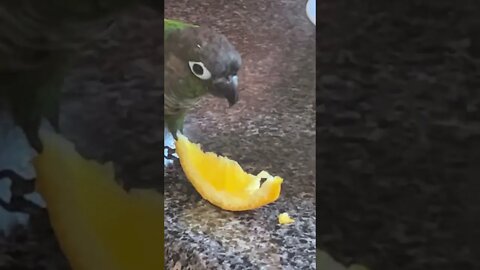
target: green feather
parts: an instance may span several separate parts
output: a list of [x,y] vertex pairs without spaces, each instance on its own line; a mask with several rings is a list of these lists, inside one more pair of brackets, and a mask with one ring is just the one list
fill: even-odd
[[[171,99],[165,99],[165,106],[166,110],[164,116],[165,124],[175,138],[177,131],[183,131],[183,126],[185,117],[187,110],[182,108],[190,108],[196,99],[201,96],[205,95],[207,90],[205,87],[198,83],[197,79],[189,78],[189,79],[176,81],[178,84],[176,88],[175,99],[176,104],[170,104]],[[199,26],[177,20],[168,19],[164,19],[164,39],[165,42],[174,31],[181,30],[192,27],[199,27]],[[167,110],[173,107],[172,111]],[[169,89],[165,94],[168,94]]]
[[164,19],[164,41],[169,35],[169,34],[176,30],[179,30],[184,29],[190,27],[199,27],[199,26],[192,24],[187,23],[179,21],[179,20],[168,19]]
[[186,113],[186,111],[182,111],[177,114],[171,115],[165,115],[164,118],[165,123],[168,129],[172,134],[176,139],[176,135],[177,131],[179,131],[183,133],[183,129]]
[[70,59],[74,57],[82,46],[104,32],[99,28],[102,24],[109,25],[117,14],[141,3],[148,4],[159,10],[160,0],[109,0],[101,1],[57,0],[29,1],[3,1],[0,5],[1,36],[0,45],[0,101],[7,101],[16,123],[22,128],[30,143],[37,151],[41,152],[42,145],[38,135],[38,131],[42,117],[46,117],[54,126],[58,128],[59,101],[63,80],[70,64]]

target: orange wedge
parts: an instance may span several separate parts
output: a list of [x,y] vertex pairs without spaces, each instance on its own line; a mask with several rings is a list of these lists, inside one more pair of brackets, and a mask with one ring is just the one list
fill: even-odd
[[[177,133],[176,151],[185,175],[202,197],[214,205],[226,210],[233,211],[242,211],[255,209],[276,201],[280,195],[283,179],[278,176],[273,177],[268,172],[264,171],[255,176],[245,172],[237,162],[211,152],[203,152],[200,145],[192,143],[183,134]],[[262,185],[261,183],[261,178],[266,179]]]
[[126,193],[114,180],[114,173],[112,164],[103,165],[83,159],[75,150],[73,144],[53,132],[41,131],[41,138],[44,144],[44,152],[33,161],[37,172],[37,189],[46,201],[51,223],[62,250],[69,261],[73,270],[100,270],[104,269],[127,270],[137,269],[146,270],[156,270],[164,268],[164,237],[163,196],[155,191],[147,190],[137,190]]

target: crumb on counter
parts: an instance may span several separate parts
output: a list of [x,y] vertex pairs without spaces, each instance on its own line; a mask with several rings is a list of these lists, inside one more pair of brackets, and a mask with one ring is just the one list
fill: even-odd
[[295,220],[291,218],[288,214],[289,213],[283,212],[285,213],[282,213],[278,215],[278,219],[280,224],[289,224],[295,222]]

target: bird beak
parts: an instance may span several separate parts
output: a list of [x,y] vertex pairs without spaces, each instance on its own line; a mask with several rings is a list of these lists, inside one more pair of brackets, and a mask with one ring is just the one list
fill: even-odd
[[212,93],[214,96],[226,98],[230,106],[230,107],[237,103],[238,99],[239,99],[238,90],[238,79],[237,75],[233,76],[229,76],[228,78],[223,78],[215,80],[213,84],[213,89]]

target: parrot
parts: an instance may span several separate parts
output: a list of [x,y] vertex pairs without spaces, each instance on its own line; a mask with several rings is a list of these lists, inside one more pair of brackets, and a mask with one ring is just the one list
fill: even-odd
[[104,34],[101,25],[106,31],[115,22],[115,18],[119,13],[137,5],[144,5],[156,10],[159,14],[163,14],[163,2],[158,0],[46,0],[42,1],[32,0],[6,0],[0,2],[0,109],[6,109],[12,114],[16,124],[21,127],[30,145],[40,154],[44,148],[39,138],[38,132],[42,118],[46,118],[55,129],[59,131],[59,103],[63,81],[67,73],[74,63],[78,51],[87,43],[92,41],[98,36]]
[[[238,72],[242,63],[241,55],[226,36],[208,27],[200,26],[172,19],[164,19],[164,138],[164,147],[174,149],[173,140],[176,140],[177,131],[183,133],[183,128],[186,115],[201,98],[207,95],[226,99],[230,107],[236,104],[239,99],[238,86]],[[165,157],[165,166],[171,164]]]
[[[24,170],[33,169],[30,161],[32,157],[43,152],[43,145],[39,137],[39,128],[45,121],[59,133],[59,121],[61,92],[64,79],[75,62],[83,46],[108,33],[118,16],[132,8],[143,6],[148,7],[163,17],[163,1],[156,0],[4,0],[0,2],[0,122],[0,192],[9,196],[0,196],[0,219],[5,218],[1,215],[3,210],[24,212],[31,205],[25,198],[29,195],[35,196],[35,181],[31,181],[35,176],[35,172],[26,178]],[[39,200],[29,200],[37,205]],[[16,219],[17,215],[9,215]]]

